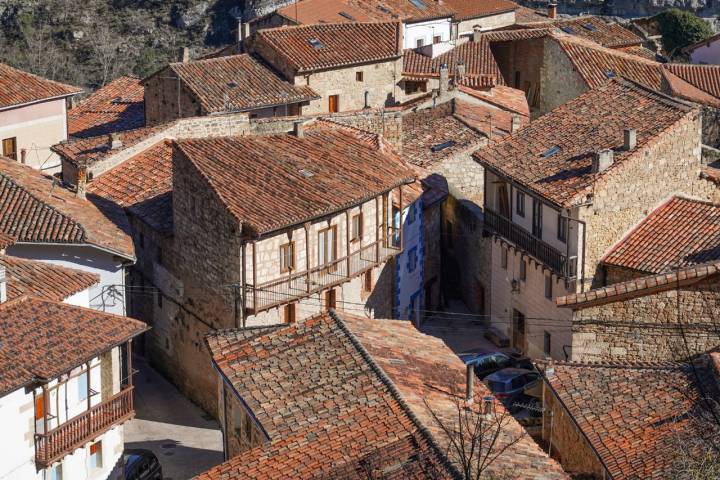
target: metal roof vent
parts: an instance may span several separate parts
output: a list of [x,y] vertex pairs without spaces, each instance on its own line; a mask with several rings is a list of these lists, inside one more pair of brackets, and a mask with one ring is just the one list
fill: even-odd
[[556,145],[541,154],[541,157],[546,158],[552,157],[554,155],[560,152],[561,148],[561,147]]
[[319,39],[313,38],[309,40],[310,45],[314,48],[316,49],[320,49],[324,48],[324,45]]
[[311,171],[307,169],[300,169],[298,172],[305,178],[310,178],[314,176],[315,175],[314,172]]
[[232,89],[238,88],[239,85],[235,82],[230,82],[226,84],[228,85],[227,86]]
[[434,153],[438,152],[453,146],[457,143],[453,140],[449,140],[442,143],[438,144],[437,144],[431,147],[431,151]]
[[593,24],[589,23],[585,23],[584,25],[583,23],[583,27],[589,31],[593,32],[597,31],[597,29]]
[[576,33],[572,27],[568,26],[561,26],[560,29],[564,32],[570,34],[574,34]]
[[611,70],[607,70],[605,73],[606,77],[610,79],[616,77],[616,73],[615,72]]

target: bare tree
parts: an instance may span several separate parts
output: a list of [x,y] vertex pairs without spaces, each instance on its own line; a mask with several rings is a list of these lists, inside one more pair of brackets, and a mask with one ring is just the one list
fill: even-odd
[[678,431],[674,438],[675,450],[683,453],[678,455],[673,468],[673,478],[680,480],[715,480],[720,478],[720,428],[714,418],[720,411],[720,407],[715,399],[706,398],[697,402],[694,408],[685,414],[685,427]]
[[104,85],[116,77],[121,65],[120,59],[122,43],[119,36],[116,36],[107,24],[98,24],[90,36],[89,41],[96,59],[99,65],[102,84]]
[[496,465],[497,459],[527,435],[524,429],[512,428],[513,418],[506,409],[500,407],[492,397],[484,399],[482,403],[474,402],[467,403],[460,395],[453,395],[455,410],[451,418],[444,418],[425,401],[426,407],[430,413],[434,422],[443,432],[448,440],[446,454],[449,460],[459,468],[461,474],[465,480],[516,479],[512,471],[502,469]]

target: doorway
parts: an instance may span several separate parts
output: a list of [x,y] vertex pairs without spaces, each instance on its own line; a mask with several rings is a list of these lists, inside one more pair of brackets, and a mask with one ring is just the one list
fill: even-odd
[[525,353],[526,347],[525,343],[526,341],[526,326],[525,315],[517,310],[513,309],[513,323],[512,342],[512,346],[516,348],[521,352]]
[[325,292],[325,309],[327,310],[336,308],[336,293],[335,289],[331,289]]

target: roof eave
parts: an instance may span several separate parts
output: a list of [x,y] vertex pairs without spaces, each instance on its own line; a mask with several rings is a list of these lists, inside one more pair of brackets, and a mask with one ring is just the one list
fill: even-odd
[[81,89],[73,93],[69,93],[61,95],[39,99],[27,102],[5,106],[0,106],[0,111],[6,111],[33,105],[40,103],[62,99],[74,96],[79,94],[84,91]]

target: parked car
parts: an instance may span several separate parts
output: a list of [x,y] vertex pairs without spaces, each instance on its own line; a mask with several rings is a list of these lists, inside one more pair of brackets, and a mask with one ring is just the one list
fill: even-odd
[[125,480],[162,480],[162,469],[159,460],[152,451],[144,449],[126,449],[123,456],[125,464]]
[[540,373],[529,369],[517,368],[505,368],[487,376],[485,382],[496,398],[502,401],[505,406],[513,413],[513,405],[519,400],[525,397],[526,390],[532,389],[540,384],[541,378]]
[[459,357],[468,365],[473,364],[475,373],[479,379],[483,379],[488,375],[503,369],[512,367],[530,369],[534,368],[532,362],[529,358],[516,353],[507,353],[495,351],[479,351],[477,352],[468,352],[460,354]]

